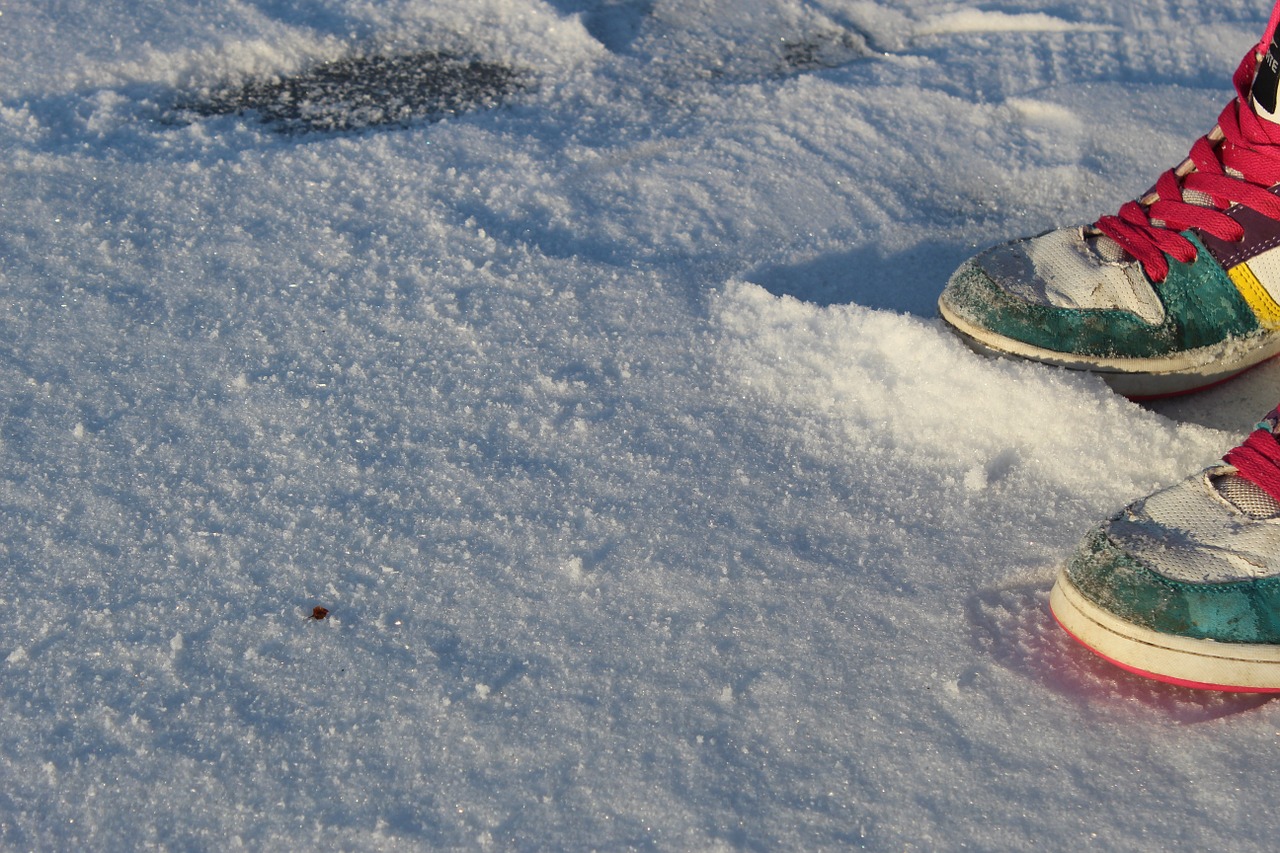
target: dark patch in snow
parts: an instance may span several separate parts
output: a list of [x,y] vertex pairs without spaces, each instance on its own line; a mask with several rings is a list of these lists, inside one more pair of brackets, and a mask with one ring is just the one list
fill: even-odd
[[[860,35],[852,31],[823,30],[818,32],[798,33],[784,37],[765,39],[734,46],[733,51],[702,56],[694,60],[699,67],[686,67],[685,73],[720,83],[752,83],[760,80],[781,79],[804,73],[837,68],[870,58],[874,55]],[[691,48],[691,57],[698,57],[697,48]]]
[[503,64],[430,50],[394,54],[361,54],[322,63],[296,74],[254,79],[243,83],[216,88],[176,104],[176,111],[204,117],[255,112],[262,121],[282,133],[345,132],[388,126],[402,126],[418,120],[436,120],[468,110],[493,107],[525,85],[519,72]]
[[810,34],[795,40],[783,39],[782,44],[782,59],[786,69],[801,71],[822,68],[835,68],[867,57],[870,51],[864,38],[849,31],[827,31]]

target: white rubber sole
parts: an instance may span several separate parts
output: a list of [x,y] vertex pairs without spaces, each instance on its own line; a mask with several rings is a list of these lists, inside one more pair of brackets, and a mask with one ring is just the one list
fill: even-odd
[[1267,360],[1280,354],[1280,333],[1273,332],[1259,339],[1233,340],[1167,357],[1155,358],[1097,358],[1071,355],[1048,350],[1005,337],[972,324],[949,309],[944,302],[939,302],[939,311],[944,321],[974,350],[987,355],[1013,356],[1072,370],[1084,371],[1099,375],[1119,394],[1132,399],[1141,399],[1174,396],[1200,390],[1225,381]]
[[1280,645],[1222,643],[1164,634],[1126,622],[1090,601],[1071,582],[1061,569],[1050,596],[1050,608],[1056,620],[1070,635],[1090,650],[1113,663],[1135,674],[1182,686],[1223,691],[1269,693],[1280,692]]

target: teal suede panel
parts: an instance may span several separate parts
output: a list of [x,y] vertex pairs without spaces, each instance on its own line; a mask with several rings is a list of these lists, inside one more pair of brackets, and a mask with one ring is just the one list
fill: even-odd
[[1183,349],[1190,349],[1219,342],[1228,337],[1243,337],[1260,329],[1257,318],[1225,271],[1217,262],[1209,251],[1190,230],[1181,234],[1196,246],[1197,259],[1188,265],[1170,260],[1170,273],[1165,281],[1155,287],[1167,311],[1166,325],[1172,322],[1178,330]]
[[1154,573],[1109,540],[1103,526],[1088,536],[1068,564],[1067,574],[1079,591],[1096,604],[1126,621],[1166,634],[1231,643],[1280,644],[1280,578],[1207,584],[1197,584],[1175,581]]
[[1183,233],[1199,250],[1196,261],[1185,264],[1170,260],[1170,272],[1165,281],[1155,287],[1167,310],[1163,324],[1151,325],[1130,312],[1114,309],[1069,309],[1027,303],[1001,290],[979,266],[980,257],[964,265],[953,277],[941,298],[950,309],[970,322],[1003,336],[1055,352],[1097,357],[1128,358],[1159,357],[1215,344],[1231,337],[1245,337],[1260,331],[1259,321],[1222,269],[1191,231]]

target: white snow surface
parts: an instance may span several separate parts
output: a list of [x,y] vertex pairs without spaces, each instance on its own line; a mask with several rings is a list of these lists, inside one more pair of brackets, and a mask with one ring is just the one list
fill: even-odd
[[[1271,849],[1279,826],[1270,779],[1280,746],[1280,707],[1260,697],[1191,692],[1130,677],[1071,644],[1046,612],[1053,570],[1090,526],[1129,500],[1213,462],[1280,398],[1280,368],[1266,367],[1216,391],[1144,408],[1090,378],[971,354],[935,320],[934,302],[951,271],[978,247],[1111,213],[1180,159],[1230,96],[1230,75],[1270,11],[1258,0],[985,0],[5,0],[0,6],[0,846],[5,849],[728,850]],[[495,105],[358,133],[281,134],[249,113],[174,121],[171,105],[224,82],[282,75],[373,48],[463,53],[518,70],[526,84]]]

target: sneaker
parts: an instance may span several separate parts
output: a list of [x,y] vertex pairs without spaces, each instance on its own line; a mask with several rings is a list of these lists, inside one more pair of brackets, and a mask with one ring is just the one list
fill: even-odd
[[1084,646],[1133,673],[1184,686],[1242,692],[1280,693],[1280,439],[1280,408],[1271,412],[1243,444],[1223,457],[1227,464],[1214,466],[1172,487],[1131,504],[1090,533],[1059,574],[1050,597],[1050,607],[1059,624]]
[[1278,2],[1261,44],[1248,52],[1233,78],[1238,96],[1222,111],[1215,129],[1195,143],[1186,162],[1164,173],[1150,192],[1089,226],[1062,229],[992,248],[965,263],[954,273],[939,300],[940,315],[973,349],[1102,374],[1119,393],[1136,398],[1179,394],[1220,382],[1280,353],[1280,116],[1276,95],[1280,84],[1280,46],[1277,41]]

